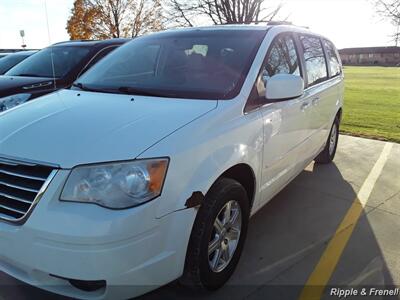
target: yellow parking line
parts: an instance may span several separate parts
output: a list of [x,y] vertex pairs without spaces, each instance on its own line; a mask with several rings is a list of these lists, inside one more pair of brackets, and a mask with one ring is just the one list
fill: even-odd
[[366,204],[376,182],[379,177],[388,158],[393,145],[392,143],[386,143],[378,159],[360,189],[355,200],[342,221],[326,248],[314,270],[308,279],[299,299],[302,300],[314,300],[321,299],[326,285],[334,271],[346,245],[362,213],[363,209]]

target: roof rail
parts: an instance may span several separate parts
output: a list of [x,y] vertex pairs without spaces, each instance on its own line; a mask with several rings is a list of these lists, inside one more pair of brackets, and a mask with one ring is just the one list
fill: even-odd
[[268,21],[267,24],[268,25],[272,26],[279,25],[293,25],[293,23],[288,21]]
[[251,21],[253,22],[242,23],[244,22],[240,22],[232,23],[234,22],[220,24],[223,25],[242,25],[259,24],[263,24],[272,26],[279,25],[293,25],[293,23],[288,21]]
[[78,39],[74,40],[70,40],[66,41],[58,42],[52,45],[57,45],[66,43],[81,42],[96,42],[101,40],[97,40],[83,39]]
[[295,25],[291,22],[287,21],[270,21],[266,23],[268,24],[267,25],[271,26],[282,25],[288,25],[304,28],[309,30],[310,28],[307,26]]

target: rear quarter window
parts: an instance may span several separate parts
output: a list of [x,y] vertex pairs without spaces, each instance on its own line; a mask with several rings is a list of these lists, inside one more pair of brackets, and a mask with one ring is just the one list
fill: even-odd
[[329,67],[330,72],[330,76],[333,77],[337,76],[341,74],[341,68],[340,61],[337,55],[337,52],[334,46],[330,41],[324,40],[324,46],[326,50]]

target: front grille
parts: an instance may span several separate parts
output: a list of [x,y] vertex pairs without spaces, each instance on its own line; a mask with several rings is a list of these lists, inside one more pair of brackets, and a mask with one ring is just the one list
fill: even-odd
[[4,219],[10,221],[19,221],[25,218],[34,206],[36,201],[52,176],[54,169],[53,167],[45,166],[34,163],[19,162],[12,160],[0,158],[0,219]]

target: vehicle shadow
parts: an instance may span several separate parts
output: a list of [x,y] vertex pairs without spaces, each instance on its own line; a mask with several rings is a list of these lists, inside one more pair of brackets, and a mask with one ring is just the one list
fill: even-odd
[[[335,163],[327,165],[310,165],[284,189],[254,215],[250,222],[246,244],[238,267],[230,281],[220,290],[210,293],[201,293],[182,288],[175,282],[141,297],[140,299],[231,299],[298,299],[308,278],[314,269],[327,245],[353,203],[357,198],[358,186],[345,180]],[[373,209],[367,206],[363,211],[332,275],[323,297],[329,299],[339,299],[329,295],[331,287],[339,288],[384,287],[393,287],[394,283],[372,228],[366,215]]]
[[[143,300],[162,299],[286,299],[298,299],[303,287],[319,260],[328,243],[354,201],[357,197],[356,192],[359,188],[355,183],[347,182],[336,165],[317,165],[311,164],[295,179],[251,218],[246,244],[238,267],[233,276],[225,286],[214,292],[199,292],[183,288],[175,281],[139,298]],[[383,286],[392,287],[394,283],[366,214],[373,209],[367,206],[362,213],[351,237],[342,254],[323,297],[327,299],[339,299],[329,296],[329,287],[346,287]],[[24,284],[0,272],[0,299],[67,299]]]

